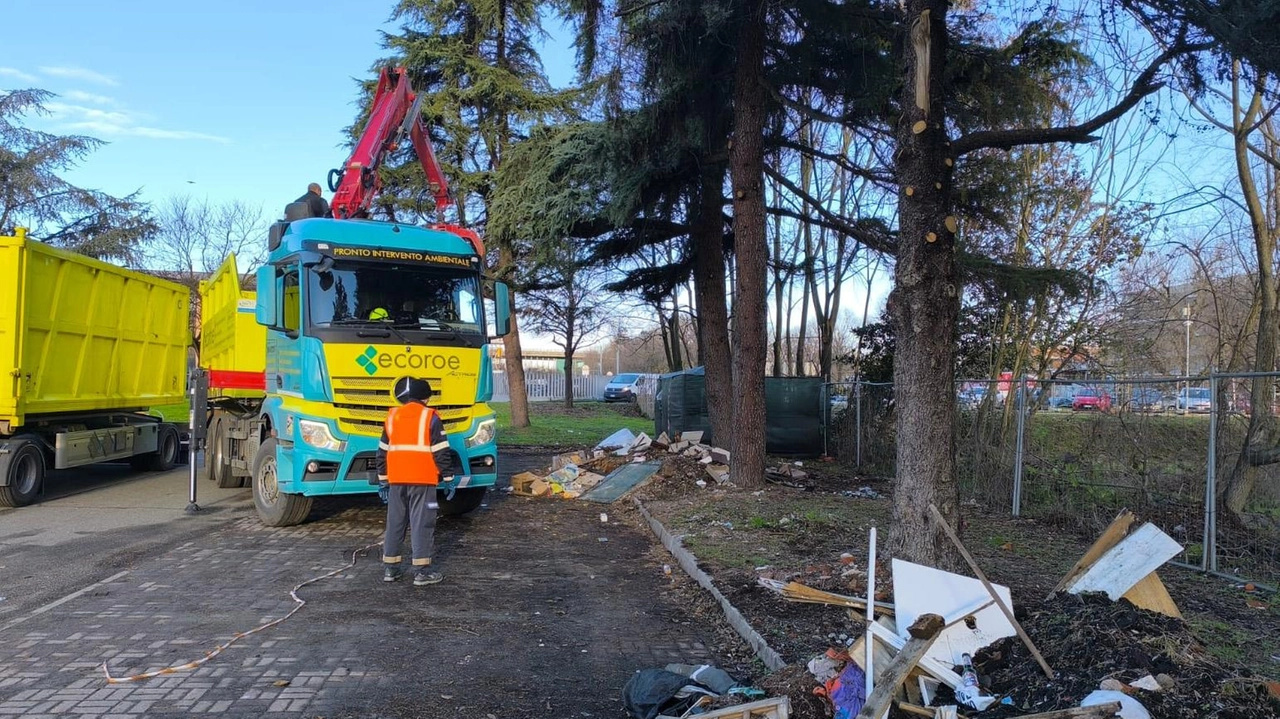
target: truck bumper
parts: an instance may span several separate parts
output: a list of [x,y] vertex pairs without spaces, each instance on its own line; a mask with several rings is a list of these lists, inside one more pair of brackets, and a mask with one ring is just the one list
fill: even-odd
[[[366,436],[349,436],[344,452],[315,448],[296,440],[288,449],[282,446],[279,451],[280,492],[308,496],[325,496],[367,494],[377,491],[376,456],[378,439]],[[475,433],[478,425],[492,416],[476,419],[467,433],[449,435],[450,448],[463,468],[457,481],[440,483],[440,489],[490,487],[496,485],[497,471],[496,441],[492,441],[472,447],[466,447],[466,439]]]

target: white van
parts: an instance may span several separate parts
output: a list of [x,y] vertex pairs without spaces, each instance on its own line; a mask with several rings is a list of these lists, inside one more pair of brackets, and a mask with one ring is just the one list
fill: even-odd
[[634,373],[627,373],[614,376],[604,389],[603,398],[605,402],[629,402],[636,401],[645,379],[645,375]]

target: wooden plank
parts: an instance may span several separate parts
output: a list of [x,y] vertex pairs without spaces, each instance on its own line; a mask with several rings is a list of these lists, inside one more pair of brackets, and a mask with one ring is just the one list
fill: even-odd
[[[918,662],[918,666],[954,690],[962,685],[962,678],[954,672],[950,668],[937,661],[925,656]],[[896,632],[877,622],[870,626],[875,639],[900,651],[906,643]]]
[[1179,544],[1153,524],[1147,523],[1135,530],[1088,567],[1084,572],[1067,586],[1066,591],[1076,593],[1092,591],[1105,592],[1113,601],[1119,599],[1132,587],[1183,550]]
[[1129,510],[1125,509],[1120,513],[1069,571],[1046,598],[1048,601],[1055,594],[1062,591],[1088,568],[1129,534],[1137,518]]
[[1181,619],[1182,616],[1178,607],[1172,598],[1156,572],[1152,572],[1127,591],[1123,596],[1137,607]]
[[955,533],[953,529],[934,505],[930,503],[930,510],[935,519],[989,593],[1015,630],[1019,637],[1027,647],[1043,671],[1050,680],[1054,679],[1054,673],[1032,641],[1015,617],[1011,609],[997,592],[966,548]]
[[1111,703],[1085,707],[1079,707],[1021,716],[1015,719],[1109,719],[1118,715],[1122,706],[1120,702],[1111,702]]
[[696,715],[700,719],[789,719],[791,707],[789,697],[781,696],[714,710]]
[[879,719],[885,714],[893,700],[899,686],[924,656],[930,645],[942,630],[945,622],[941,616],[934,614],[927,614],[920,617],[909,629],[911,636],[902,649],[876,679],[875,687],[866,700],[858,715],[858,719]]

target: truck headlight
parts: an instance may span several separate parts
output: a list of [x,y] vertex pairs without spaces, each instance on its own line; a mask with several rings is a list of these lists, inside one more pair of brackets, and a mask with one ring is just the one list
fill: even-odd
[[337,440],[332,434],[330,428],[326,423],[308,420],[300,420],[299,425],[303,442],[315,448],[336,451],[345,451],[345,442]]
[[488,419],[479,423],[475,432],[464,441],[467,448],[472,448],[492,442],[496,435],[496,421],[493,419]]

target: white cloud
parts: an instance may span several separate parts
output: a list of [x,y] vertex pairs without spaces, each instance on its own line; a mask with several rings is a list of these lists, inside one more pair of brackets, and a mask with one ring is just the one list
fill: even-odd
[[116,86],[120,84],[113,78],[93,70],[72,66],[43,66],[38,68],[39,72],[47,76],[79,80],[110,86]]
[[37,82],[38,78],[27,73],[14,68],[4,67],[0,67],[0,77],[12,77],[19,81],[27,83],[32,83]]
[[230,144],[231,140],[225,137],[193,131],[164,129],[141,124],[142,116],[122,110],[109,110],[59,102],[50,102],[45,106],[53,120],[58,123],[62,128],[104,137],[137,137],[166,140],[191,140]]
[[116,101],[110,97],[76,90],[72,90],[61,94],[62,97],[75,102],[109,106],[115,105]]

